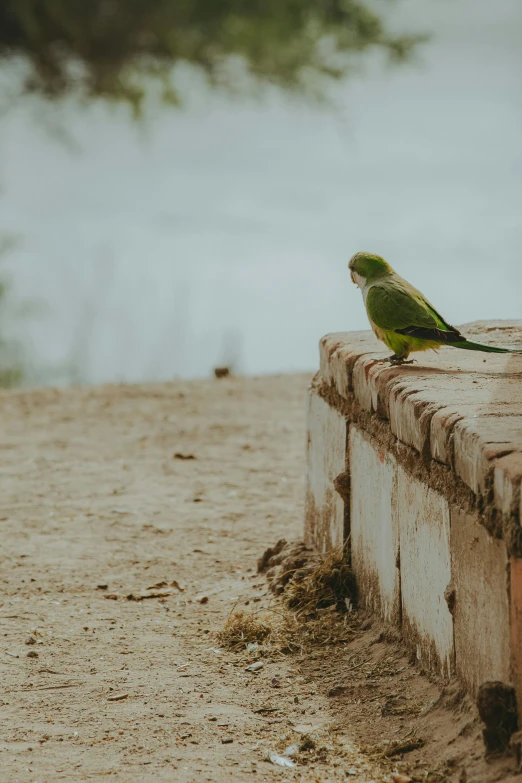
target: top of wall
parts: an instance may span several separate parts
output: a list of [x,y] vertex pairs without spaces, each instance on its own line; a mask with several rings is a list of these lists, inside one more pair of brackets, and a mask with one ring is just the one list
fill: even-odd
[[[473,352],[445,347],[436,353],[432,351],[412,354],[415,364],[397,367],[381,361],[391,354],[369,331],[329,334],[321,340],[321,376],[340,396],[357,402],[363,409],[389,421],[393,435],[422,454],[448,466],[477,495],[488,495],[488,500],[503,514],[521,518],[522,442],[522,356]],[[503,347],[522,348],[522,321],[482,321],[458,327],[470,339]]]

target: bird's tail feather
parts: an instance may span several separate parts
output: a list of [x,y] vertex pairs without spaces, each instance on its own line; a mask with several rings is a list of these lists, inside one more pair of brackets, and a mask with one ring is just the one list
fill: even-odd
[[464,339],[461,341],[448,343],[453,347],[467,350],[485,352],[516,354],[522,354],[522,350],[510,349],[477,343]]

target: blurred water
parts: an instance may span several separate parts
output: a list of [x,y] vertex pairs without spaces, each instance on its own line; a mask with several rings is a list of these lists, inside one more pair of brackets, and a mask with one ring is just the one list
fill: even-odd
[[522,7],[518,0],[402,0],[393,15],[394,25],[432,31],[434,37],[411,66],[386,71],[376,59],[336,93],[337,109],[307,108],[271,95],[263,104],[241,104],[199,90],[184,112],[162,112],[142,135],[122,114],[100,108],[66,112],[67,126],[82,150],[73,155],[33,126],[26,111],[13,111],[0,125],[0,229],[20,233],[24,244],[10,260],[18,296],[44,300],[48,309],[23,327],[40,366],[58,365],[78,356],[77,379],[92,382],[206,376],[214,365],[234,359],[246,373],[288,372],[317,366],[317,339],[326,332],[367,327],[359,292],[351,286],[345,266],[352,253],[363,248],[380,252],[431,299],[452,323],[481,318],[522,316],[522,152],[520,138],[522,115]]

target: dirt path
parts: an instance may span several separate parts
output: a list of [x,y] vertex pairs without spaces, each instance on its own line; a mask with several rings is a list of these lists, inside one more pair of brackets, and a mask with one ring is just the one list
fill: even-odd
[[[1,739],[0,744],[0,779],[9,783],[106,780],[126,782],[273,781],[389,780],[390,764],[381,771],[354,746],[364,724],[374,726],[373,740],[383,733],[370,707],[362,714],[352,712],[361,698],[334,702],[326,695],[340,671],[352,672],[346,658],[319,653],[302,662],[291,656],[266,663],[257,675],[246,671],[244,661],[217,646],[214,635],[235,603],[252,607],[266,603],[266,583],[254,572],[258,554],[280,537],[299,537],[302,525],[305,376],[146,386],[2,394],[0,442],[2,590],[0,596]],[[267,751],[281,750],[305,733],[313,733],[327,748],[327,758],[313,766],[282,769],[264,761]],[[386,662],[375,676],[390,680],[390,648],[372,639],[373,648]],[[397,678],[415,680],[397,648],[392,654]],[[425,681],[424,702],[440,692]],[[404,727],[404,714],[393,725],[396,734]]]
[[[2,706],[1,780],[18,781],[86,780],[103,776],[116,781],[248,781],[262,765],[262,780],[280,778],[280,770],[262,762],[264,751],[289,730],[288,720],[269,712],[256,713],[276,691],[269,684],[276,674],[285,681],[276,698],[291,705],[290,714],[298,723],[320,710],[309,687],[305,696],[292,662],[267,665],[261,677],[247,673],[213,643],[211,632],[219,628],[236,600],[244,601],[266,591],[263,579],[253,578],[258,553],[279,536],[300,534],[302,513],[304,398],[307,378],[247,380],[6,395],[2,397],[1,468],[2,575],[0,668],[3,683]],[[134,601],[125,599],[159,583],[173,594],[165,598]],[[184,591],[171,586],[175,579]],[[204,593],[209,602],[197,602]]]

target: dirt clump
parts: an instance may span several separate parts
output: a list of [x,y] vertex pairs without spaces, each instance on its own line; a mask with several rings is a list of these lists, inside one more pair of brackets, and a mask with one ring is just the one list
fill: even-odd
[[258,573],[264,573],[269,581],[270,590],[277,595],[282,594],[289,582],[295,578],[298,572],[312,568],[319,560],[320,556],[314,549],[307,547],[303,541],[299,540],[288,542],[284,539],[280,539],[275,546],[268,548],[258,561]]
[[496,681],[483,683],[478,690],[477,705],[480,717],[484,724],[483,736],[487,754],[502,752],[508,748],[512,736],[517,730],[518,724],[515,691],[512,687]]
[[284,595],[284,599],[289,608],[298,610],[308,614],[327,608],[343,611],[352,609],[355,603],[356,591],[354,575],[348,565],[345,547],[338,547],[326,554],[321,554],[300,540],[288,543],[282,538],[274,547],[268,548],[258,562],[258,573],[265,573],[269,583],[270,590],[277,595]]

